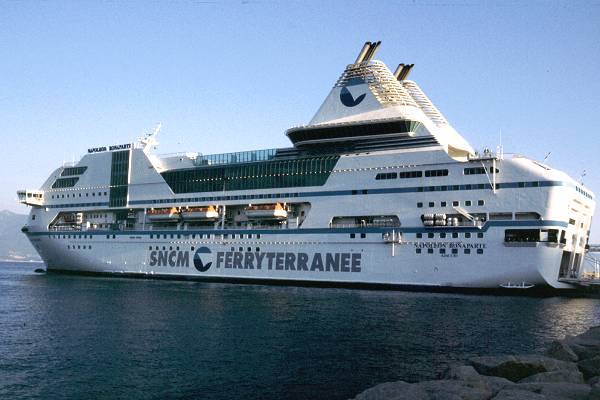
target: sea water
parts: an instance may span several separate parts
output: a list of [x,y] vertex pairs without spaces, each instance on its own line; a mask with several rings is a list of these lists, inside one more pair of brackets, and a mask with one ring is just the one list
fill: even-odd
[[537,298],[505,296],[448,294],[252,285],[93,277],[33,273],[39,264],[0,263],[0,398],[31,399],[163,399],[346,399],[378,383],[397,380],[413,381],[437,377],[449,362],[466,360],[469,356],[541,352],[549,340],[584,332],[589,326],[600,324],[600,300],[592,298],[556,297]]

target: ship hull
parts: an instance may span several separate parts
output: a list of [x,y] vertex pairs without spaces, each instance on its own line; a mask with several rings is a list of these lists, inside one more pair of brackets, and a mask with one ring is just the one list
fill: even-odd
[[501,239],[502,230],[491,228],[480,238],[466,239],[411,239],[408,233],[400,243],[386,243],[382,239],[386,232],[382,230],[335,232],[327,231],[306,233],[282,232],[257,234],[246,231],[225,234],[192,232],[160,233],[152,232],[102,233],[55,233],[28,235],[42,256],[49,270],[110,275],[243,282],[257,282],[328,286],[371,286],[392,287],[497,289],[503,286],[533,285],[537,288],[569,289],[573,286],[558,282],[561,248],[537,244],[529,247],[507,247]]

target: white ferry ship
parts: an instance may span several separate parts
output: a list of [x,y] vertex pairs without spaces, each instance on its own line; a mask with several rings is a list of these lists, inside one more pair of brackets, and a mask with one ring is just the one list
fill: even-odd
[[501,151],[477,153],[436,108],[415,82],[406,79],[413,65],[400,64],[394,73],[373,57],[380,43],[366,42],[354,63],[348,65],[309,124],[288,129],[286,133],[294,147],[211,155],[192,153],[161,156],[153,154],[158,130],[132,144],[91,148],[78,162],[57,168],[39,189],[18,191],[19,201],[32,207],[24,231],[50,270],[128,276],[189,278],[221,281],[339,285],[372,285],[439,288],[574,288],[568,281],[579,275],[587,244],[595,203],[593,194],[567,174],[523,156],[504,156]]

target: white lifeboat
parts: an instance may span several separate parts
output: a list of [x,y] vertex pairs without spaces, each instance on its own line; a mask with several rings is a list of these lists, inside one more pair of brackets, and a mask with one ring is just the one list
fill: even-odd
[[283,219],[287,218],[288,213],[285,209],[279,202],[275,204],[265,204],[257,205],[246,207],[245,211],[245,215],[250,219]]
[[147,210],[147,215],[150,220],[157,221],[175,221],[179,219],[179,214],[177,208],[174,207],[170,208],[159,208]]
[[209,206],[207,207],[188,207],[181,210],[181,214],[184,220],[214,220],[219,217],[219,213],[214,206]]

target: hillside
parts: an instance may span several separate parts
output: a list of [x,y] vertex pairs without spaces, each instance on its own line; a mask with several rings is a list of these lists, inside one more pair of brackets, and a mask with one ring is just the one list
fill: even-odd
[[26,224],[27,219],[27,215],[12,213],[14,212],[4,210],[0,212],[0,260],[12,260],[16,261],[35,260],[40,260],[39,256],[24,234],[21,232],[21,228]]

